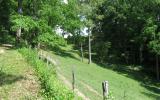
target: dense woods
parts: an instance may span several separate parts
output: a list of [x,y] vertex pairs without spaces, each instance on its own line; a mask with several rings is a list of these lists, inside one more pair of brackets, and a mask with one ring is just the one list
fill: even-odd
[[[91,27],[92,29],[92,50],[93,54],[95,54],[93,58],[96,62],[105,63],[113,63],[128,64],[139,65],[143,66],[144,70],[147,70],[145,71],[153,74],[151,75],[157,76],[158,81],[159,79],[159,33],[160,17],[159,12],[160,8],[160,2],[156,0],[128,0],[130,1],[124,0],[114,0],[116,1],[110,0],[99,1],[93,0],[95,1],[85,2],[84,2],[80,5],[84,5],[83,3],[87,4],[88,6],[92,8],[91,11],[92,12],[91,16],[87,15],[86,15],[91,21],[93,26]],[[87,45],[87,41],[84,43]]]
[[104,62],[108,61],[114,63],[121,62],[119,63],[130,64],[136,64],[144,66],[144,69],[148,71],[148,72],[152,72],[157,73],[157,78],[159,81],[159,32],[160,18],[159,14],[160,6],[160,2],[156,0],[132,0],[128,1],[124,0],[117,0],[115,1],[107,0],[99,7],[99,11],[97,11],[98,15],[103,15],[103,19],[99,20],[98,21],[96,26],[101,26],[99,27],[95,27],[93,31],[93,41],[95,45],[95,48],[101,48],[102,51],[94,49],[97,54],[97,59],[98,57],[100,61]]
[[[160,66],[159,68],[160,58],[159,60],[160,54],[160,0],[77,0],[68,0],[66,3],[62,0],[0,0],[0,39],[1,43],[14,43],[18,47],[24,47],[28,46],[35,47],[40,47],[47,46],[53,48],[57,48],[58,46],[67,45],[67,43],[71,43],[75,45],[81,52],[82,57],[84,56],[89,57],[89,62],[90,64],[92,59],[95,62],[103,64],[110,63],[126,65],[138,65],[142,66],[143,70],[159,80]],[[64,33],[71,33],[73,36],[65,40],[63,37],[56,34],[56,28],[60,26]],[[83,36],[82,33],[85,28],[87,28],[87,36]]]

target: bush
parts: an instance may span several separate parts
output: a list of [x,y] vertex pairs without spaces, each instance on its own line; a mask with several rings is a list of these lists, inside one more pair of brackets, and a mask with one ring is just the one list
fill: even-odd
[[20,49],[19,50],[19,51],[27,60],[32,66],[34,66],[35,69],[37,73],[37,75],[41,83],[41,87],[43,91],[42,92],[46,98],[46,99],[53,100],[73,100],[74,96],[74,95],[71,91],[67,89],[61,84],[60,83],[57,78],[56,75],[55,69],[53,67],[49,66],[47,67],[46,63],[45,63],[41,60],[38,59],[37,52],[35,50],[24,48]]

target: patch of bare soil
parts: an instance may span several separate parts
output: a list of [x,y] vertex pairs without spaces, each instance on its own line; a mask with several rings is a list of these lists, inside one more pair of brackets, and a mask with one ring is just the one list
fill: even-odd
[[4,49],[0,49],[0,54],[3,54],[4,53]]
[[0,48],[0,56],[2,60],[0,63],[4,63],[2,64],[0,64],[1,65],[0,67],[5,67],[2,69],[9,68],[9,70],[5,70],[1,72],[0,73],[0,100],[43,100],[43,98],[40,93],[41,87],[40,88],[40,83],[37,76],[36,75],[32,67],[27,64],[27,63],[19,53],[14,50],[11,49],[12,45],[6,44],[1,47]]
[[[39,54],[40,58],[46,59],[51,62],[51,63],[57,67],[57,74],[60,80],[62,80],[64,84],[70,88],[71,90],[72,88],[72,84],[61,74],[59,70],[61,70],[59,66],[58,68],[58,64],[61,63],[59,61],[54,59],[51,57],[47,55],[48,54],[41,51],[40,52]],[[86,96],[79,90],[80,89],[75,88],[74,91],[76,94],[84,100],[91,100]]]
[[[62,75],[63,74],[57,73],[58,76],[65,84],[66,85],[71,89],[72,88],[72,84]],[[75,88],[74,91],[76,94],[84,100],[91,100],[83,94],[79,89]]]
[[[26,70],[23,77],[24,77],[23,79],[14,83],[13,82],[13,87],[9,89],[11,90],[9,92],[8,90],[7,96],[7,100],[42,100],[42,98],[39,93],[40,89],[40,87],[38,79],[34,74],[34,72],[30,70]],[[1,100],[3,100],[2,98]]]

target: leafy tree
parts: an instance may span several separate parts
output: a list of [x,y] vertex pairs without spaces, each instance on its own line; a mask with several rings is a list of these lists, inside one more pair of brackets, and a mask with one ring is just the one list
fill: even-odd
[[87,0],[82,0],[84,1],[79,1],[79,9],[81,10],[80,13],[81,19],[83,20],[84,24],[84,26],[88,27],[88,49],[89,59],[88,63],[90,64],[92,62],[91,55],[92,54],[91,49],[91,36],[93,29],[95,26],[94,20],[95,20],[97,16],[96,12],[98,7],[101,6],[102,2],[103,4],[103,0],[89,0],[91,1]]
[[160,32],[158,32],[157,28],[159,27],[157,26],[152,18],[149,18],[147,21],[147,23],[144,29],[144,33],[146,37],[150,40],[148,44],[148,46],[150,49],[150,51],[156,54],[156,68],[157,76],[157,80],[159,80],[159,57],[158,57],[160,54],[160,40],[159,42],[160,36]]

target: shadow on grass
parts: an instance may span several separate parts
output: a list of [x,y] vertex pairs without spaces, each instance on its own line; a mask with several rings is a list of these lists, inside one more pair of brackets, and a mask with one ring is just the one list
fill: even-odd
[[153,76],[149,75],[148,74],[144,72],[143,68],[139,66],[130,66],[111,64],[97,64],[100,66],[104,68],[106,68],[114,71],[117,72],[117,73],[129,78],[136,80],[140,83],[141,86],[145,88],[151,92],[152,92],[151,94],[143,93],[144,94],[148,96],[149,97],[159,98],[160,100],[160,82],[155,80],[154,78],[153,80]]
[[[70,51],[64,50],[60,48],[62,47],[57,46],[55,47],[50,47],[48,48],[54,52],[54,54],[58,55],[62,57],[69,57],[80,61],[80,59],[74,56],[75,55],[70,52],[74,52],[72,50]],[[77,52],[76,51],[76,53],[77,53]]]
[[155,100],[160,100],[160,96],[155,94],[151,93],[142,92],[142,94],[149,96],[147,97],[155,98]]
[[[158,88],[160,85],[158,81],[157,83],[157,81],[153,79],[153,77],[149,75],[144,72],[142,67],[140,66],[129,66],[117,64],[102,64],[95,62],[98,66],[108,69],[112,70],[126,77],[139,81],[140,85],[145,88],[149,91],[152,92],[151,94],[147,93],[142,93],[145,95],[149,97],[159,98],[160,94],[160,89]],[[53,47],[55,48],[50,48],[50,50],[54,51],[55,54],[60,56],[63,57],[69,57],[80,61],[81,60],[74,56],[74,53],[78,53],[76,51],[72,50],[64,50],[59,47]]]
[[18,76],[9,74],[7,74],[1,71],[0,74],[0,86],[11,84],[21,80],[26,79],[22,76]]
[[[160,88],[153,86],[145,84],[141,84],[141,85],[149,90],[154,93],[160,94]],[[160,95],[159,96],[160,98]]]

